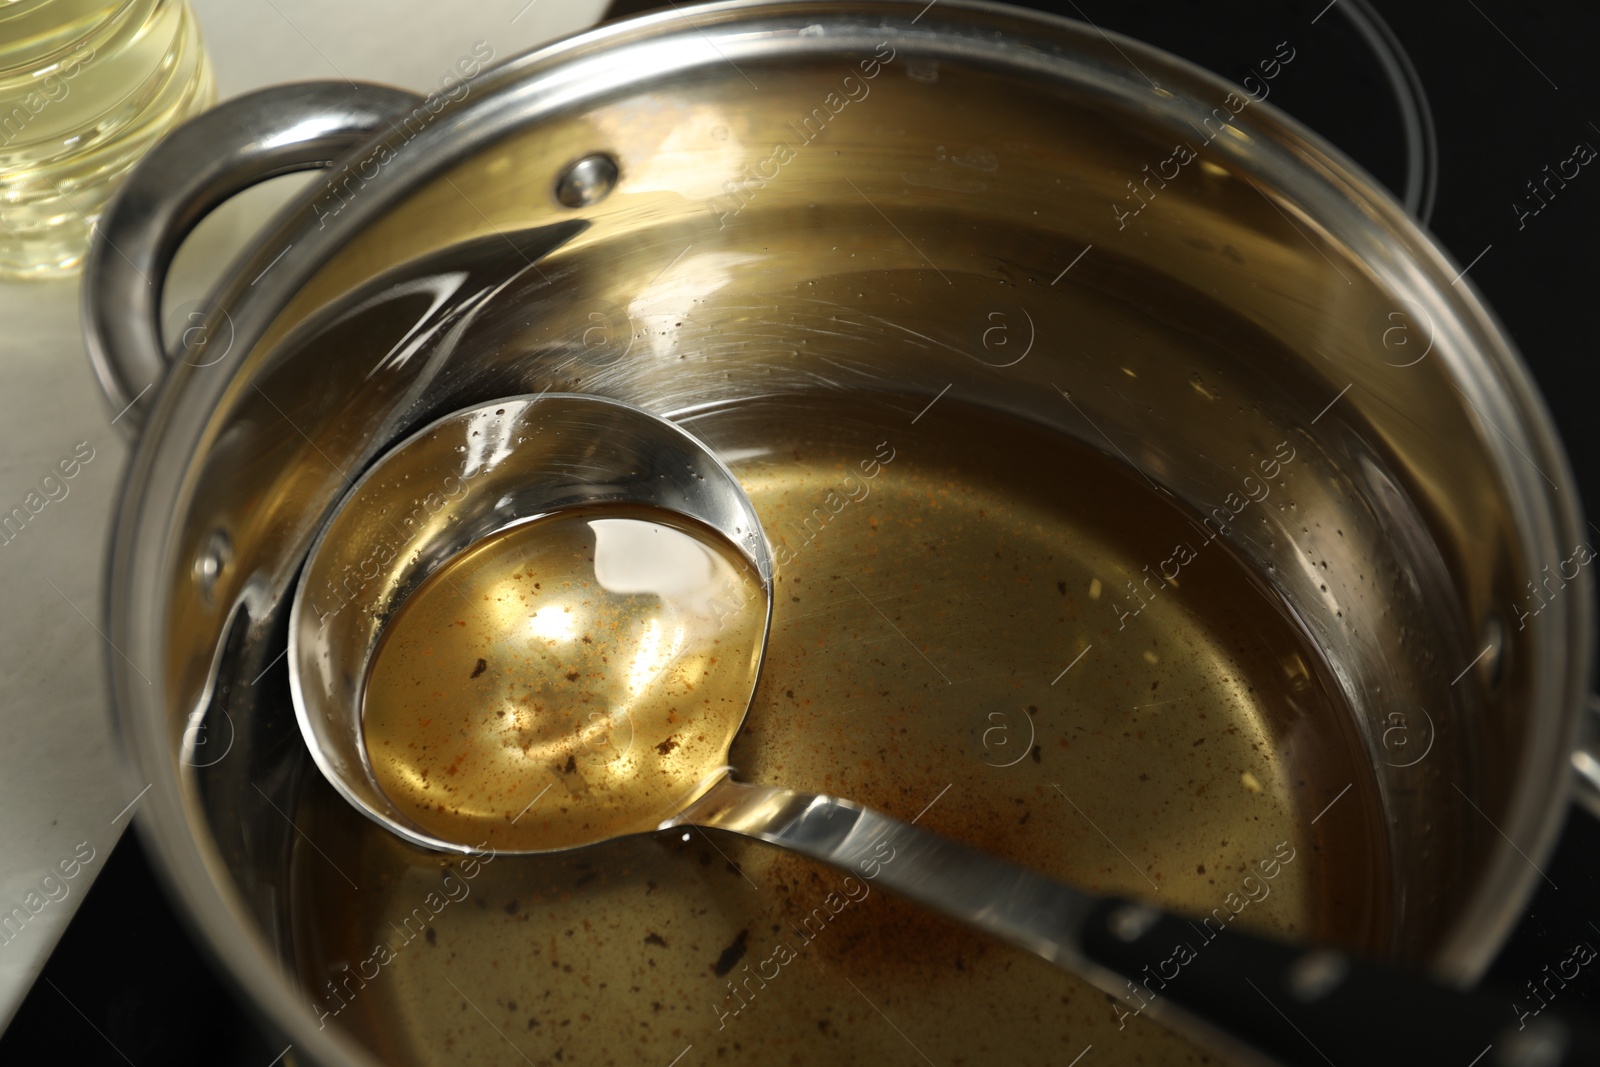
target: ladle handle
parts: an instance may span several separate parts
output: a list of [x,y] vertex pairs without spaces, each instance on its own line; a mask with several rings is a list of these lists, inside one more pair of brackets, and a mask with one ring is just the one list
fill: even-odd
[[1422,974],[1354,958],[1332,950],[1296,947],[1220,925],[1216,918],[1196,922],[1131,901],[1103,900],[1083,929],[1082,951],[1089,960],[1124,977],[1111,1008],[1124,1026],[1142,1012],[1165,1018],[1160,1008],[1165,1000],[1178,1012],[1283,1064],[1317,1066],[1355,1064],[1371,1067],[1412,1067],[1419,1064],[1450,1064],[1459,1067],[1568,1067],[1600,1063],[1600,1039],[1592,1029],[1538,1010],[1538,1001],[1493,989],[1462,990],[1440,984]]
[[158,314],[168,271],[182,241],[205,216],[234,194],[277,175],[327,166],[388,128],[391,118],[412,108],[419,98],[401,89],[341,81],[301,83],[270,87],[231,99],[193,118],[167,135],[136,165],[95,226],[83,273],[83,322],[89,358],[117,420],[130,431],[142,425],[153,385],[164,375],[168,359]]
[[857,899],[870,881],[1009,942],[1093,983],[1113,998],[1108,1008],[1123,1026],[1143,1013],[1228,1051],[1286,1064],[1354,1064],[1405,1067],[1428,1063],[1550,1067],[1600,1062],[1600,1042],[1590,1033],[1548,1014],[1520,1017],[1513,997],[1446,987],[1420,975],[1322,950],[1294,947],[1216,924],[1191,921],[1146,905],[1087,894],[973,848],[838,798],[722,780],[666,825],[692,825],[729,831],[789,849],[848,872],[839,896]]

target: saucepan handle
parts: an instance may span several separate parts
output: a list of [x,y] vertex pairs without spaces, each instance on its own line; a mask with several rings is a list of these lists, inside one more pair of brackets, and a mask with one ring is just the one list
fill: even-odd
[[272,87],[231,99],[182,125],[158,143],[134,169],[97,223],[83,271],[83,315],[88,357],[119,424],[137,430],[169,361],[159,318],[163,289],[171,263],[182,241],[207,214],[236,193],[279,174],[327,167],[389,126],[389,118],[415,107],[418,97],[396,88],[340,81],[299,83]]

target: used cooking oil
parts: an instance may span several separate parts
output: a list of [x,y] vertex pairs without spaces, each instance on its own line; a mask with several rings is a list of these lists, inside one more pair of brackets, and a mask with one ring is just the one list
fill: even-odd
[[213,77],[187,0],[17,0],[0,5],[0,238],[0,277],[49,277],[79,266],[93,222],[124,175],[162,134],[210,104],[214,95]]
[[663,509],[631,507],[575,508],[503,530],[444,564],[408,597],[386,627],[366,681],[362,723],[366,753],[378,783],[408,821],[438,839],[499,850],[536,851],[570,847],[655,828],[682,807],[723,764],[755,685],[766,621],[766,595],[756,570],[719,534]]
[[[1391,890],[1374,774],[1331,673],[1289,609],[1206,524],[1118,460],[1041,425],[958,400],[821,390],[753,398],[695,412],[693,431],[724,455],[760,513],[776,559],[770,633],[748,717],[738,726],[758,617],[691,634],[695,603],[605,586],[605,539],[592,516],[514,530],[482,546],[416,594],[379,656],[366,711],[368,744],[387,791],[432,833],[489,844],[466,859],[418,850],[370,823],[309,772],[298,807],[290,909],[296,965],[316,1013],[392,1064],[901,1063],[1063,1065],[1091,1046],[1097,1064],[1202,1064],[1217,1060],[1154,1022],[1132,990],[1120,999],[847,874],[736,836],[680,828],[553,854],[513,856],[498,850],[559,838],[590,792],[627,768],[625,746],[697,744],[681,775],[664,771],[655,785],[669,798],[737,726],[729,761],[740,779],[847,797],[1094,892],[1138,896],[1219,923],[1380,952]],[[724,582],[751,602],[753,577],[686,527],[643,514],[629,517],[694,557],[694,584]],[[644,676],[675,719],[644,730],[632,679]],[[610,808],[580,816],[637,828],[654,814]],[[1298,465],[1275,457],[1272,490],[1291,493]],[[635,708],[631,739],[615,712]]]

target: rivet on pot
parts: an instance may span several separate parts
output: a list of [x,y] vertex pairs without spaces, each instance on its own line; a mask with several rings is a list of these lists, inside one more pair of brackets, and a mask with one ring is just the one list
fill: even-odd
[[233,554],[231,540],[226,532],[219,528],[212,532],[202,553],[196,558],[193,571],[195,580],[207,601],[211,600],[216,583],[222,572],[232,560]]
[[1340,953],[1319,949],[1301,956],[1290,969],[1288,976],[1288,986],[1292,995],[1302,1002],[1310,1003],[1324,997],[1342,981],[1348,972],[1348,962]]
[[601,200],[611,192],[618,180],[619,170],[617,163],[611,156],[603,153],[595,153],[577,160],[564,169],[558,178],[555,187],[555,196],[562,205],[572,208],[589,206]]

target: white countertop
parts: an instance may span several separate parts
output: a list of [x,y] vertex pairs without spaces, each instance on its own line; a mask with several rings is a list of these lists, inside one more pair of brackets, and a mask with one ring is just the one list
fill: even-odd
[[[87,363],[78,322],[78,286],[75,279],[46,283],[0,283],[0,513],[22,504],[33,491],[45,502],[12,541],[0,543],[0,811],[0,922],[18,908],[28,918],[0,931],[0,1028],[9,1022],[121,834],[136,815],[139,790],[120,767],[107,705],[104,657],[116,654],[100,634],[100,593],[111,511],[128,448],[108,412]],[[216,70],[220,98],[281,81],[342,78],[383,82],[422,92],[433,91],[461,57],[484,41],[497,61],[599,21],[607,0],[387,0],[192,0]],[[169,285],[168,304],[202,296],[203,279],[219,274],[231,253],[301,179],[289,178],[237,198],[207,221],[184,248]],[[40,488],[40,480],[65,459],[74,477]]]

